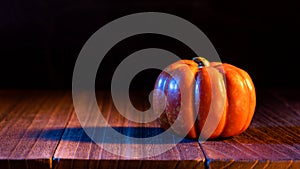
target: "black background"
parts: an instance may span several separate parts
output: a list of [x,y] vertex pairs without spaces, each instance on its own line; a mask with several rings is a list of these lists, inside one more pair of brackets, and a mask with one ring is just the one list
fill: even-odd
[[[72,75],[75,62],[80,51],[84,44],[91,35],[101,27],[109,22],[122,16],[139,12],[153,11],[174,14],[191,22],[200,28],[207,36],[216,48],[222,61],[235,65],[247,71],[258,88],[298,88],[299,84],[299,60],[299,40],[300,24],[299,5],[290,1],[260,1],[256,0],[248,2],[235,0],[229,1],[206,0],[202,1],[191,0],[187,1],[172,0],[164,1],[110,1],[82,0],[78,1],[64,0],[35,0],[31,1],[12,0],[0,3],[0,89],[72,89]],[[162,48],[173,52],[183,58],[190,59],[195,54],[183,44],[173,39],[162,36],[145,34],[126,39],[115,45],[106,56],[99,68],[96,84],[99,89],[109,86],[111,75],[122,59],[135,51],[149,47]],[[134,88],[151,88],[159,71],[148,70],[138,74],[132,83]]]

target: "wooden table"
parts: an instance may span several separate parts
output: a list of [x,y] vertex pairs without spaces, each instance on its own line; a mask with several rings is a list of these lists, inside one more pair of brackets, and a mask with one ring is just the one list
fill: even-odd
[[[238,136],[226,139],[209,141],[202,143],[186,139],[177,144],[173,143],[175,148],[157,156],[140,159],[121,157],[104,150],[89,138],[81,127],[73,107],[71,91],[51,90],[0,90],[0,168],[7,168],[11,169],[18,168],[60,168],[64,169],[73,168],[146,168],[156,169],[161,168],[165,169],[172,168],[180,169],[199,168],[300,168],[300,90],[269,90],[257,90],[257,105],[255,114],[250,127],[245,132]],[[123,118],[110,103],[100,105],[110,125],[114,127],[123,129],[124,135],[128,131],[137,131],[130,128],[138,127],[146,132],[161,131],[157,121],[148,125],[140,126]]]

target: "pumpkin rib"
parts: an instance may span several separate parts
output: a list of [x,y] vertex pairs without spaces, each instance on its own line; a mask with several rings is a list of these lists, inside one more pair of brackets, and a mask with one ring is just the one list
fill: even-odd
[[[164,106],[161,106],[160,98],[164,96],[159,96],[160,99],[158,100],[154,100],[153,103],[153,107],[156,112],[157,110],[157,109],[161,109],[163,107],[164,110],[163,111],[159,118],[162,129],[163,127],[166,130],[170,128],[170,121],[168,119],[166,111],[167,105],[167,100]],[[166,84],[167,84],[168,78],[165,79],[160,77],[169,76],[166,72],[161,72],[161,73],[158,77],[155,83],[155,89],[160,89],[159,86],[156,85],[160,84],[158,83],[158,79],[164,79],[164,81],[160,83]],[[166,97],[167,98],[167,94],[168,94],[164,85],[163,87],[161,90],[162,90]],[[156,95],[160,94],[158,93],[153,97],[159,97]],[[158,110],[160,111],[162,110]],[[165,81],[167,82],[164,82]]]
[[[220,120],[224,120],[224,124],[223,124],[224,126],[222,132],[217,136],[220,137],[228,122],[227,121],[228,115],[227,111],[228,113],[228,105],[227,88],[225,72],[223,65],[221,62],[211,62],[210,65],[214,68],[221,74],[223,82],[225,86],[225,94],[226,92],[225,96],[224,111],[223,113],[224,117],[222,118],[225,118]],[[211,137],[214,138],[216,137]]]
[[[211,95],[211,80],[210,82],[208,71],[206,67],[201,67],[203,68],[198,68],[198,71],[195,77],[196,83],[195,87],[194,91],[194,99],[195,107],[198,108],[197,113],[197,120],[195,125],[197,126],[196,128],[200,136],[200,132],[203,138],[203,133],[202,131],[208,114],[212,96]],[[195,88],[197,87],[196,85],[198,85],[198,88]],[[206,137],[205,135],[204,138]]]
[[[195,84],[193,83],[194,77],[197,71],[197,67],[194,66],[198,65],[188,60],[181,60],[171,65],[168,69],[167,67],[168,72],[176,76],[178,76],[177,81],[178,85],[179,85],[181,90],[183,90],[184,91],[180,91],[181,95],[180,106],[180,112],[177,112],[176,108],[174,109],[175,113],[169,112],[166,113],[168,119],[171,124],[171,128],[173,128],[179,135],[183,135],[183,130],[184,132],[186,129],[190,129],[186,136],[193,138],[197,138],[199,134],[197,133],[195,123],[191,124],[196,117],[194,117],[193,113],[186,113],[189,112],[194,112],[193,103],[193,97],[189,97],[194,93],[193,90]],[[182,122],[183,126],[172,126],[172,125],[176,119],[177,119]],[[171,97],[167,96],[169,98],[173,98],[171,95]],[[172,79],[172,76],[168,78]],[[169,83],[168,81],[167,86]],[[172,105],[171,108],[172,110]]]
[[[243,128],[241,132],[245,131],[248,127],[250,125],[255,108],[256,104],[256,95],[253,82],[250,77],[248,73],[245,71],[235,66],[228,64],[227,65],[229,66],[236,69],[237,71],[245,80],[243,81],[244,83],[247,87],[249,99],[249,105],[248,117],[246,123],[245,123]],[[246,81],[247,79],[248,81],[248,82]]]
[[245,112],[249,107],[249,98],[243,96],[248,94],[247,93],[244,89],[245,87],[244,83],[240,83],[243,78],[240,74],[236,72],[236,70],[230,67],[223,63],[223,67],[225,72],[226,81],[227,99],[228,100],[227,113],[225,128],[221,134],[222,137],[228,137],[239,134],[243,127],[244,122],[246,122]]
[[[219,136],[221,136],[220,135],[224,129],[226,121],[226,102],[227,97],[226,94],[226,90],[223,76],[219,71],[219,70],[213,67],[208,67],[209,77],[210,75],[209,79],[213,82],[211,82],[212,94],[211,104],[209,113],[212,113],[211,116],[214,119],[213,123],[216,123],[215,119],[216,120],[218,120],[218,123],[213,133],[212,132],[210,138],[215,138]],[[210,125],[209,123],[208,127],[214,126],[215,124]],[[213,120],[213,119],[207,119],[209,120]]]

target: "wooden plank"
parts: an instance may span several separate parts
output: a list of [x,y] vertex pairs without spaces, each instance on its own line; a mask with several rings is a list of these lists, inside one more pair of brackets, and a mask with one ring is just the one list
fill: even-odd
[[[176,145],[171,143],[174,147],[166,152],[156,156],[139,159],[140,158],[135,158],[136,154],[135,149],[141,146],[146,146],[151,152],[152,145],[141,145],[129,143],[124,143],[118,146],[119,143],[102,142],[99,146],[89,138],[81,127],[81,125],[75,113],[73,113],[71,118],[54,155],[54,164],[56,168],[136,168],[162,168],[166,169],[171,168],[204,168],[204,156],[198,143],[194,141],[184,141]],[[161,130],[158,121],[151,122],[146,124],[133,122],[128,120],[118,113],[112,103],[109,95],[104,94],[104,96],[100,96],[99,102],[99,106],[102,111],[103,115],[107,120],[109,125],[113,127],[118,131],[128,136],[133,136],[150,135],[157,130]],[[130,153],[131,157],[125,157],[114,154],[103,149],[102,146],[114,148],[116,151]],[[109,137],[109,133],[107,133],[107,137]]]
[[0,121],[2,121],[2,120],[16,105],[20,101],[21,97],[20,93],[14,90],[4,91],[6,90],[0,90]]
[[[17,104],[12,101],[13,108],[11,108],[9,112],[4,115],[0,122],[0,137],[1,141],[0,146],[0,158],[3,164],[1,167],[6,168],[52,168],[52,157],[62,134],[71,112],[72,108],[70,93],[68,94],[62,91],[17,91],[15,94],[20,98]],[[3,92],[8,96],[13,93],[14,92]],[[7,101],[8,97],[2,98],[2,99]],[[5,102],[0,102],[0,106]]]
[[299,105],[299,100],[287,100],[281,97],[274,97],[273,92],[259,91],[257,95],[257,105],[255,114],[250,126],[245,132],[237,136],[231,138],[220,140],[210,140],[201,144],[205,152],[209,167],[212,168],[295,168],[299,166],[300,156],[300,112],[296,111],[286,104],[295,101],[295,105]]

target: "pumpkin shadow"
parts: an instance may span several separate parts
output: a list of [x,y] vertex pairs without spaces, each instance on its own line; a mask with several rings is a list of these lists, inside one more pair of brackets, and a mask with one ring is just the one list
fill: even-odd
[[214,138],[206,140],[207,141],[224,141],[229,140],[233,138],[233,136],[229,137],[222,137]]
[[[293,145],[300,144],[300,126],[285,126],[269,127],[265,127],[250,127],[244,132],[239,135],[231,137],[223,138],[219,138],[209,139],[204,142],[208,143],[213,142],[225,142],[231,144],[276,144]],[[41,130],[34,129],[27,131],[27,136],[31,137],[36,139],[36,133],[40,132],[39,139],[46,140],[51,140],[56,141],[63,140],[67,141],[90,142],[94,142],[84,130],[92,130],[99,132],[106,132],[107,128],[106,127],[90,128],[86,128],[84,129],[80,127],[74,127],[72,128],[60,128]],[[113,127],[113,129],[125,137],[138,138],[148,138],[156,136],[164,132],[164,129],[156,127]],[[103,143],[120,143],[123,141],[117,139],[113,137],[107,132],[105,139],[103,139]],[[173,144],[175,143],[173,139],[167,139],[154,142],[151,142],[151,144]],[[188,143],[197,142],[197,140],[191,139],[185,137],[181,139],[179,143]],[[169,135],[172,137],[176,137],[178,136],[174,133]]]
[[[148,138],[156,136],[163,133],[165,129],[153,127],[111,127],[120,134],[125,137],[115,137],[109,133],[107,127],[91,127],[89,128],[75,127],[72,128],[60,128],[43,130],[39,136],[39,139],[46,140],[50,140],[57,141],[62,140],[66,141],[89,142],[96,142],[85,132],[91,133],[89,132],[94,131],[101,134],[98,135],[103,138],[100,143],[117,143],[136,144],[135,142],[128,142],[129,138],[138,138],[146,140]],[[162,139],[160,140],[155,140],[148,143],[142,141],[142,143],[151,144],[177,144],[173,139]],[[177,137],[176,140],[180,139],[180,143],[187,143],[196,142],[198,141],[187,138],[181,138],[174,133],[170,133],[169,136]],[[41,131],[34,130],[30,130],[28,135],[31,136],[35,135],[30,133],[36,133]],[[98,137],[96,134],[94,136]],[[102,134],[105,133],[105,136]]]

